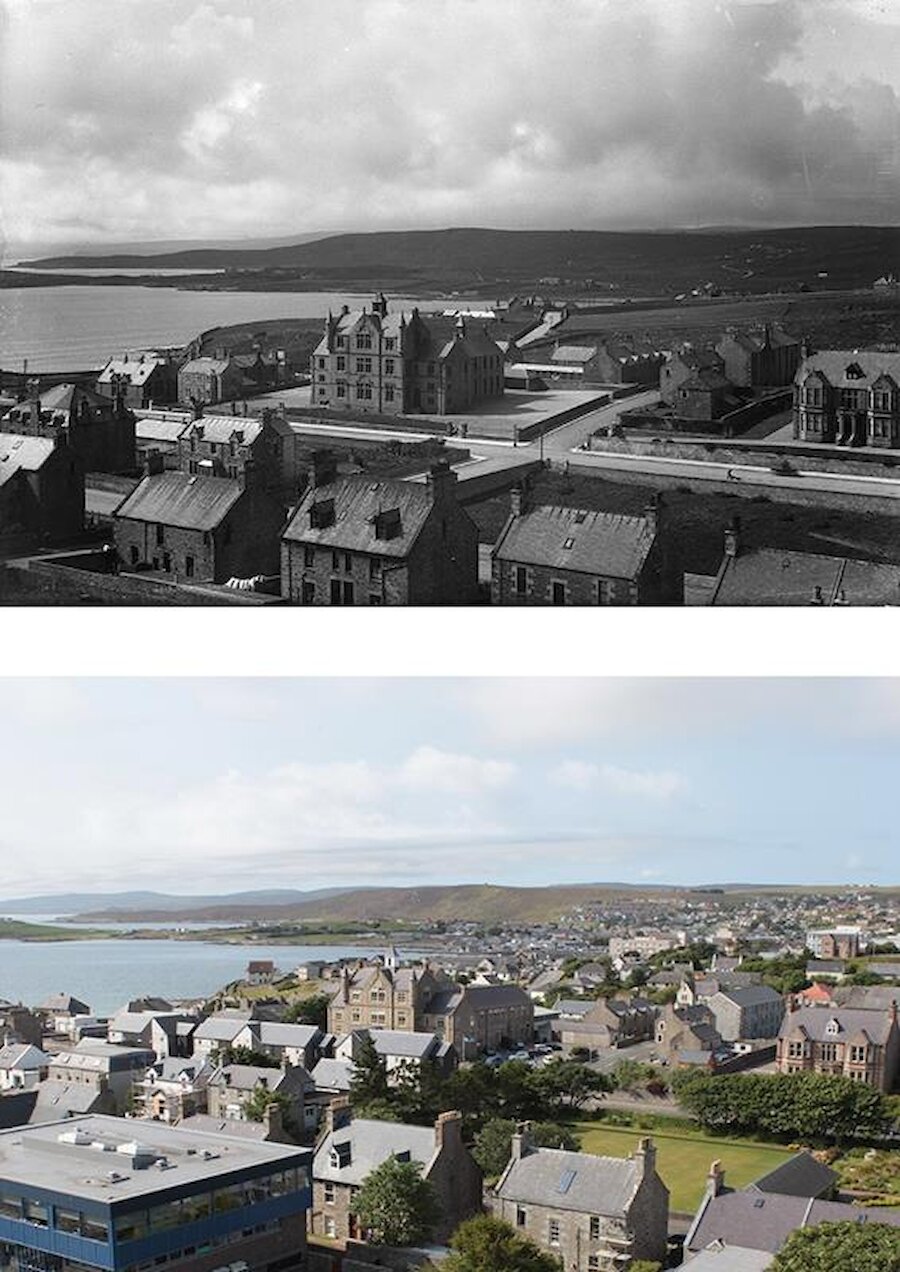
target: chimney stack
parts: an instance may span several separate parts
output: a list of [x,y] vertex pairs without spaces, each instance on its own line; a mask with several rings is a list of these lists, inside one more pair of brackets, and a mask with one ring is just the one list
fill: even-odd
[[741,526],[739,517],[734,517],[730,526],[725,530],[724,539],[724,550],[726,557],[735,558],[739,555],[742,546],[741,535]]
[[517,1161],[526,1156],[533,1146],[530,1131],[530,1124],[526,1122],[518,1124],[516,1131],[512,1137],[511,1144],[511,1158]]
[[724,1189],[725,1183],[725,1173],[720,1160],[716,1159],[711,1164],[707,1179],[707,1191],[709,1196],[716,1197],[720,1195]]
[[459,1110],[451,1110],[440,1113],[435,1123],[435,1149],[439,1150],[445,1147],[462,1147],[462,1116]]
[[338,1096],[330,1102],[326,1112],[326,1132],[331,1134],[350,1125],[352,1118],[352,1111],[349,1099],[345,1096]]
[[144,471],[145,475],[150,476],[159,474],[164,471],[164,457],[160,451],[156,449],[151,449],[146,454],[144,462]]
[[639,1167],[642,1178],[647,1178],[655,1172],[656,1166],[656,1150],[653,1140],[648,1137],[642,1137],[637,1148],[632,1156]]
[[429,498],[432,503],[438,503],[448,499],[458,479],[456,474],[452,469],[448,459],[442,458],[435,462],[431,467],[426,480],[426,487]]
[[332,450],[320,450],[313,453],[309,474],[309,485],[314,489],[327,485],[334,481],[337,476],[337,462]]
[[516,517],[523,515],[526,507],[526,493],[523,485],[517,485],[510,491],[510,506],[511,514]]
[[284,1140],[284,1128],[282,1107],[274,1101],[266,1105],[263,1116],[263,1120],[265,1127],[265,1141],[280,1142]]

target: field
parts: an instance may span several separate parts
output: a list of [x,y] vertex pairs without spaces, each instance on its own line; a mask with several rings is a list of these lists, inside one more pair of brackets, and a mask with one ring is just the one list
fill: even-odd
[[685,1131],[666,1133],[642,1131],[638,1129],[611,1127],[599,1122],[592,1124],[574,1124],[572,1130],[580,1136],[582,1150],[600,1155],[623,1157],[633,1151],[643,1136],[650,1134],[658,1150],[657,1165],[660,1176],[670,1189],[670,1209],[679,1212],[693,1212],[702,1198],[711,1161],[718,1159],[723,1164],[728,1186],[744,1187],[793,1155],[784,1148],[747,1141],[713,1138]]

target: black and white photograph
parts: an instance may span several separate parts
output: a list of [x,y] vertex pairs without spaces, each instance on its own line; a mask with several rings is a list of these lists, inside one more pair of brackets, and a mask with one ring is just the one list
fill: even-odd
[[654,606],[892,606],[900,603],[900,232],[900,2],[888,0],[115,0],[3,0],[0,11],[0,600],[4,606]]

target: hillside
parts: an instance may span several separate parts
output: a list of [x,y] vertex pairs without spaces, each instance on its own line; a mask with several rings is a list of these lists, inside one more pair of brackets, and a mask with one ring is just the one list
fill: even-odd
[[343,891],[335,888],[304,891],[286,888],[203,895],[194,897],[149,891],[138,891],[107,893],[79,893],[45,894],[15,899],[0,900],[0,914],[31,915],[63,915],[91,908],[97,910],[102,905],[104,913],[111,917],[131,916],[133,912],[154,910],[167,918],[175,911],[207,906],[246,906],[287,905],[324,899]]
[[[261,249],[244,248],[183,250],[155,255],[118,254],[49,257],[20,263],[24,268],[59,269],[179,269],[265,272],[284,282],[286,274],[304,282],[391,279],[410,286],[443,283],[456,286],[527,285],[550,279],[584,283],[604,294],[611,289],[639,294],[688,289],[708,282],[731,291],[753,292],[805,286],[840,288],[866,287],[900,261],[900,229],[856,226],[753,231],[714,231],[696,232],[514,231],[476,228],[338,235],[305,243]],[[234,276],[208,280],[207,286],[235,287]]]
[[[482,923],[536,923],[553,921],[577,906],[617,892],[634,892],[627,885],[589,884],[526,888],[504,887],[485,884],[410,888],[377,888],[349,891],[329,898],[312,900],[299,904],[262,906],[222,905],[186,908],[180,911],[150,911],[130,912],[128,918],[137,922],[174,921],[220,921],[224,922],[277,921],[327,922],[392,920],[414,923],[469,920]],[[78,916],[83,922],[114,918],[112,911],[93,911]]]

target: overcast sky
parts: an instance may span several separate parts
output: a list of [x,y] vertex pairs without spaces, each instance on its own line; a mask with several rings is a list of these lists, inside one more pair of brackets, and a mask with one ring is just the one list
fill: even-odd
[[566,882],[897,882],[896,778],[900,729],[900,681],[866,680],[44,680],[0,680],[0,770],[4,802],[0,832],[0,898],[76,889],[148,888],[187,893],[259,888],[483,882],[528,884]]
[[5,235],[15,245],[471,225],[550,228],[620,228],[732,223],[894,223],[900,188],[897,141],[900,82],[900,0],[114,0],[0,0],[0,101],[3,137],[0,188]]

